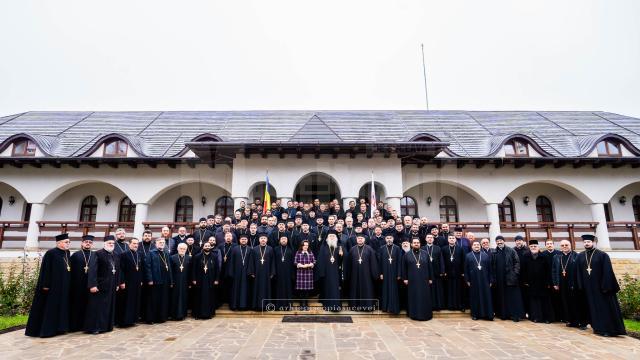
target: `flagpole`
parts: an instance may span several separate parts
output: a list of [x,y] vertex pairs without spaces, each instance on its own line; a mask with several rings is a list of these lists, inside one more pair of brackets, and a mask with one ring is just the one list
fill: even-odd
[[424,47],[422,43],[421,45],[422,59],[423,71],[424,83],[425,95],[426,107],[427,111],[429,110],[429,106],[428,95],[427,86],[426,69],[424,53]]

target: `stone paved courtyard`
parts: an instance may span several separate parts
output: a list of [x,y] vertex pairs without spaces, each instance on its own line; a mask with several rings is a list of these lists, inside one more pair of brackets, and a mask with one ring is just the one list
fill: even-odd
[[464,318],[443,318],[421,323],[402,318],[355,316],[352,324],[320,324],[282,323],[280,318],[220,317],[204,321],[188,320],[157,325],[140,325],[127,329],[117,329],[111,333],[94,336],[79,333],[46,339],[25,338],[22,330],[0,335],[1,359],[33,359],[37,358],[94,359],[202,359],[206,358],[223,359],[367,359],[456,358],[491,359],[495,358],[614,359],[640,359],[640,341],[629,337],[601,338],[588,331],[569,329],[560,324],[546,325],[525,321],[518,323],[507,321],[474,321]]

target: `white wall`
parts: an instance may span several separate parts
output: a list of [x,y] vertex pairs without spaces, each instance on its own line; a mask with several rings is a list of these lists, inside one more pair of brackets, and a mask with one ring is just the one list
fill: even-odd
[[[483,222],[487,221],[486,211],[484,205],[467,192],[459,188],[446,184],[433,182],[414,187],[405,192],[405,196],[410,196],[415,199],[418,209],[418,213],[421,217],[426,216],[430,221],[440,222],[439,203],[441,198],[445,196],[450,196],[456,200],[458,207],[459,220],[462,222]],[[433,202],[428,206],[426,200],[430,196]]]
[[[0,183],[0,197],[2,200],[2,207],[0,210],[0,220],[9,221],[22,221],[23,219],[24,210],[26,205],[24,198],[22,197],[20,193],[10,186],[1,182]],[[9,197],[12,196],[15,198],[15,203],[12,205],[9,204]]]
[[[104,183],[92,183],[78,186],[66,191],[46,206],[43,220],[56,220],[79,221],[81,204],[82,200],[87,196],[91,195],[95,196],[98,202],[98,206],[96,216],[96,221],[100,222],[107,221],[118,221],[118,209],[120,200],[126,196],[124,193],[115,187]],[[108,195],[111,202],[107,205],[104,198]]]
[[[632,205],[633,196],[640,195],[640,184],[636,183],[625,187],[616,193],[611,199],[610,203],[610,207],[612,215],[612,221],[634,221],[634,215]],[[626,196],[626,202],[624,205],[620,204],[619,200],[621,196]]]

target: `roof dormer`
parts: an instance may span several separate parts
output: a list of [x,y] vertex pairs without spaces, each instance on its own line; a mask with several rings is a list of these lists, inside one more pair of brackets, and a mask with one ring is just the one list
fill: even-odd
[[139,145],[140,141],[133,141],[129,138],[118,134],[111,134],[101,138],[100,140],[96,141],[92,147],[87,151],[85,152],[83,156],[92,157],[117,158],[123,158],[140,157],[141,151],[136,145]]
[[41,149],[40,145],[36,139],[30,136],[23,134],[19,134],[5,140],[4,143],[0,144],[0,157],[42,157],[48,155]]
[[624,137],[613,134],[608,134],[598,138],[593,138],[590,143],[587,152],[587,157],[628,157],[640,155],[640,151]]

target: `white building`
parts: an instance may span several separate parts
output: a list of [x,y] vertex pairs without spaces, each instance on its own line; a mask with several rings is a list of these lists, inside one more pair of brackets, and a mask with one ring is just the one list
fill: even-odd
[[42,248],[52,246],[51,236],[67,229],[77,238],[84,230],[100,236],[118,226],[124,226],[138,237],[146,226],[159,231],[159,225],[194,220],[212,213],[229,213],[241,202],[261,197],[267,172],[274,196],[281,199],[338,198],[347,202],[367,193],[373,172],[378,198],[407,214],[425,216],[434,222],[460,222],[479,235],[505,234],[508,239],[519,233],[558,240],[590,232],[597,234],[602,249],[640,249],[637,232],[640,215],[640,119],[604,112],[356,111],[233,111],[229,112],[29,112],[0,118],[0,237],[3,248]]

